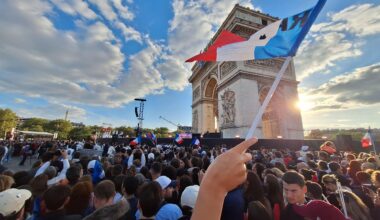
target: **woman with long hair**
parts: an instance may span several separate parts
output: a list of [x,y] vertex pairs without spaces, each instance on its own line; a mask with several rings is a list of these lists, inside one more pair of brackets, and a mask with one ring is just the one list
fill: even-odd
[[248,204],[248,220],[259,220],[257,219],[264,220],[272,220],[271,216],[267,213],[267,211],[265,207],[261,202],[257,201],[253,201]]
[[[344,190],[343,195],[348,217],[353,220],[372,220],[369,209],[358,196],[351,192],[345,191]],[[339,202],[341,207],[342,207],[342,200],[341,202],[340,197],[337,193],[337,198]]]
[[351,185],[360,185],[359,181],[357,180],[356,175],[357,172],[361,171],[361,163],[357,160],[354,160],[350,161],[348,170],[348,174],[352,180]]
[[272,210],[270,201],[265,197],[265,194],[263,186],[261,181],[258,175],[252,171],[248,171],[247,174],[247,179],[245,184],[245,188],[244,197],[246,210],[248,208],[248,204],[253,201],[258,201],[262,203],[270,216],[272,216]]
[[264,181],[264,185],[266,189],[267,195],[267,197],[270,203],[273,210],[273,219],[275,220],[279,220],[280,218],[280,213],[284,208],[285,207],[282,189],[280,183],[275,175],[271,174],[267,174],[269,175],[266,175]]

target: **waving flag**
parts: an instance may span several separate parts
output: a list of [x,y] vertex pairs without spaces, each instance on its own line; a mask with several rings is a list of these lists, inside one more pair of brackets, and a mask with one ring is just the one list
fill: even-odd
[[146,136],[154,145],[157,144],[157,139],[153,132],[148,132],[146,135]]
[[[296,56],[295,55],[299,46],[306,35],[317,16],[325,4],[326,0],[319,0],[317,4],[312,8],[290,17],[282,19],[268,25],[254,34],[247,40],[242,42],[232,43],[222,46],[218,46],[216,50],[207,51],[202,54],[211,53],[216,53],[211,55],[203,55],[201,54],[189,59],[188,62],[196,60],[209,61],[240,61],[256,59],[268,59],[278,57]],[[211,57],[216,59],[210,60]],[[218,39],[222,41],[224,39]]]
[[130,143],[130,145],[134,146],[140,144],[141,144],[141,136],[136,137],[134,140],[133,139]]
[[182,137],[178,134],[176,134],[175,139],[174,139],[177,144],[182,144],[183,142],[183,141]]
[[193,137],[192,144],[194,146],[199,146],[200,144],[200,142],[198,138],[197,137]]
[[363,148],[367,148],[373,145],[373,141],[370,134],[370,131],[368,131],[364,136],[361,141],[362,146]]

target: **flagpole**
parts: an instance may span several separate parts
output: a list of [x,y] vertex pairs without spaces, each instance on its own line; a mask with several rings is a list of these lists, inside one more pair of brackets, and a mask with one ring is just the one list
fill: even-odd
[[292,57],[290,56],[288,56],[282,66],[280,70],[277,74],[275,80],[270,89],[266,97],[257,114],[246,136],[245,140],[252,138],[255,131],[258,125],[261,121],[262,120],[262,116],[274,93],[275,92],[284,73],[290,62]]
[[369,133],[371,141],[372,141],[372,144],[375,155],[377,155],[375,143],[375,139],[373,138],[372,133],[370,129],[370,126],[368,132]]

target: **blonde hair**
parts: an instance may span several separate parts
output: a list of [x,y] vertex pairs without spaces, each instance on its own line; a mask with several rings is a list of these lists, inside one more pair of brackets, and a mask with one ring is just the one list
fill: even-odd
[[372,220],[369,209],[358,196],[351,192],[345,191],[344,190],[344,195],[349,198],[347,199],[350,201],[345,201],[347,209],[347,213],[352,220]]

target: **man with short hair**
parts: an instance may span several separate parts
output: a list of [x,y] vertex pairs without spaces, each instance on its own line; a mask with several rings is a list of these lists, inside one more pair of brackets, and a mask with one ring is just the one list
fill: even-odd
[[304,218],[299,215],[293,210],[292,206],[296,204],[300,205],[301,204],[305,204],[306,200],[307,187],[303,176],[297,172],[293,171],[288,171],[282,176],[283,190],[284,196],[288,204],[285,208],[281,213],[281,220],[293,220],[302,219]]
[[161,177],[162,167],[161,163],[157,162],[154,162],[151,167],[150,170],[149,170],[152,177],[152,180],[156,180],[160,175]]
[[155,216],[160,209],[162,201],[161,187],[160,186],[157,182],[153,181],[154,182],[147,183],[142,186],[139,190],[138,197],[139,198],[138,203],[139,212],[136,213],[140,220],[156,219]]
[[6,190],[2,192],[0,192],[0,219],[4,219],[6,220],[10,219],[15,220],[20,220],[25,219],[25,202],[30,198],[32,194],[29,190],[21,189],[16,189],[12,188]]
[[113,182],[109,180],[103,180],[97,184],[94,190],[94,206],[96,210],[90,215],[85,218],[85,220],[109,219],[111,220],[118,219],[123,219],[125,215],[129,210],[129,206],[127,202],[123,199],[118,202],[114,204],[113,201],[116,191],[115,186]]
[[176,182],[172,180],[166,176],[160,176],[154,181],[160,184],[161,189],[162,201],[162,205],[156,216],[156,220],[176,220],[181,217],[182,217],[182,212],[180,208],[175,204],[169,203],[166,201],[172,198],[173,192],[176,186]]

